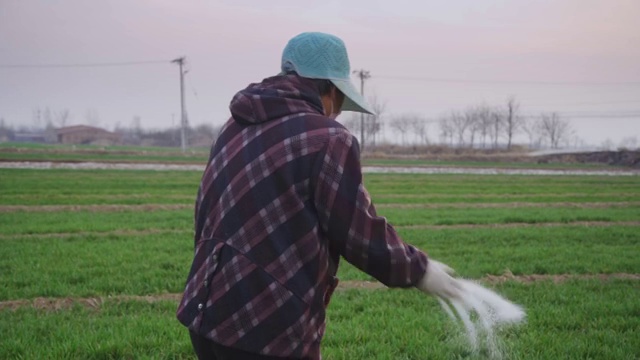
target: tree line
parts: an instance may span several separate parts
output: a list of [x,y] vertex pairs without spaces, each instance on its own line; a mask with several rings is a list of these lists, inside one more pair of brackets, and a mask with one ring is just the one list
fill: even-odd
[[[454,110],[435,119],[431,119],[416,113],[405,113],[388,117],[386,111],[386,104],[377,97],[373,96],[368,99],[376,111],[376,115],[364,115],[364,123],[360,114],[349,116],[343,124],[358,136],[361,132],[361,127],[364,126],[364,139],[359,140],[366,146],[374,146],[386,126],[392,132],[402,145],[432,145],[434,135],[439,139],[439,144],[454,147],[485,148],[512,148],[516,136],[525,134],[530,148],[558,148],[576,140],[574,131],[568,119],[563,118],[556,112],[547,112],[534,116],[524,116],[520,111],[520,105],[515,97],[510,97],[504,105],[492,106],[484,104],[468,107],[462,110]],[[437,130],[432,130],[432,125],[437,125]]]

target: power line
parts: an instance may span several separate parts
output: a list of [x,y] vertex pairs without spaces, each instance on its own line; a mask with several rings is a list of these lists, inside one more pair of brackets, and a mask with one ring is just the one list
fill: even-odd
[[640,86],[640,82],[572,82],[550,81],[517,80],[472,80],[449,78],[416,77],[380,75],[375,78],[382,79],[401,80],[425,82],[453,83],[472,84],[480,84],[511,85],[517,84],[540,85],[567,86],[603,86],[612,85],[635,86]]
[[532,107],[555,106],[561,106],[559,107],[568,106],[578,106],[585,105],[590,106],[595,105],[599,105],[622,104],[631,104],[640,103],[640,100],[631,100],[627,101],[618,101],[596,102],[584,102],[570,103],[538,104],[523,104],[527,107]]
[[160,64],[170,64],[172,60],[152,60],[150,61],[140,61],[118,62],[89,63],[81,63],[59,64],[0,64],[0,68],[26,69],[47,68],[78,68],[101,67],[133,66],[137,65]]
[[[556,113],[564,117],[576,119],[627,119],[640,118],[640,112],[635,113],[623,114],[610,113],[610,114],[605,113],[597,114],[576,114],[564,112],[554,111],[544,111],[540,113]],[[522,117],[531,118],[535,118],[541,115],[526,114]]]

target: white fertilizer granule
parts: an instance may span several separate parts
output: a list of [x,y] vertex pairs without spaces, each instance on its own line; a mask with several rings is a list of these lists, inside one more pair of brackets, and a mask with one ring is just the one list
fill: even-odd
[[460,286],[460,297],[445,299],[438,297],[438,301],[449,317],[457,323],[461,321],[466,330],[466,336],[474,353],[485,348],[492,359],[501,359],[502,356],[496,334],[496,330],[502,325],[519,323],[525,320],[526,315],[524,310],[519,306],[512,303],[496,293],[470,280],[456,279]]

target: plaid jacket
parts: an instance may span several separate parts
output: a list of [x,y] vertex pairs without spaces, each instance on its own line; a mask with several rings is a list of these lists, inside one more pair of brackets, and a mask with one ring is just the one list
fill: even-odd
[[214,145],[199,188],[195,209],[195,255],[177,315],[178,319],[191,330],[220,344],[264,355],[315,359],[320,357],[320,344],[325,328],[325,308],[337,283],[335,276],[340,256],[390,287],[409,287],[416,283],[425,273],[427,259],[424,253],[404,243],[383,217],[379,217],[363,184],[357,141],[342,125],[323,115],[322,105],[313,82],[293,75],[271,77],[238,93],[231,102],[232,117],[225,125]]

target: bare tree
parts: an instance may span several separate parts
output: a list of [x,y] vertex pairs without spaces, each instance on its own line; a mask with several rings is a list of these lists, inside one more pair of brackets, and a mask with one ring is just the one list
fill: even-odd
[[476,128],[481,138],[482,143],[482,147],[485,148],[486,146],[486,139],[489,134],[491,130],[492,122],[492,110],[489,106],[485,105],[481,105],[476,108],[477,123],[476,121]]
[[490,114],[491,122],[490,120],[491,125],[490,127],[489,136],[493,144],[493,148],[498,148],[498,142],[501,130],[503,126],[504,120],[504,116],[502,111],[498,109],[494,109]]
[[344,120],[341,119],[342,124],[353,134],[359,134],[360,132],[360,128],[361,124],[360,119],[360,114],[354,112]]
[[630,150],[638,148],[638,140],[637,136],[632,136],[628,137],[624,137],[620,143],[619,147],[623,149],[628,149]]
[[46,107],[42,113],[42,117],[44,121],[45,128],[53,128],[53,116],[52,112],[49,107]]
[[528,137],[529,141],[529,148],[540,148],[542,144],[543,138],[543,134],[540,128],[540,123],[539,119],[532,118],[527,121],[523,121],[522,129]]
[[89,109],[87,109],[85,113],[85,119],[88,125],[95,126],[99,126],[100,122],[100,118],[97,110],[93,108]]
[[412,121],[412,115],[408,114],[404,114],[394,118],[389,125],[393,129],[397,132],[400,133],[401,137],[402,145],[406,145],[405,138],[406,133],[409,131]]
[[454,132],[453,125],[450,116],[442,116],[438,121],[440,132],[440,139],[443,144],[449,144],[449,146],[453,146],[453,142]]
[[456,112],[452,112],[450,116],[451,120],[451,124],[455,135],[457,135],[458,142],[458,146],[463,147],[465,144],[465,136],[469,131],[472,124],[472,117],[466,116],[465,114],[461,114]]
[[410,120],[409,122],[411,131],[412,129],[418,141],[419,144],[428,145],[429,141],[427,132],[428,128],[428,121],[423,117],[419,115],[415,114],[410,116]]
[[376,143],[376,137],[383,127],[384,117],[386,110],[386,101],[382,101],[376,94],[374,94],[368,98],[368,99],[375,113],[374,115],[368,114],[365,117],[364,130],[365,134],[365,138],[368,143],[371,138],[371,143],[374,147]]
[[56,111],[54,118],[54,122],[60,127],[65,127],[67,124],[68,120],[70,120],[71,116],[70,110],[66,108],[62,110],[57,112]]
[[606,139],[606,140],[602,142],[601,147],[604,150],[612,150],[614,147],[614,142],[609,138]]
[[464,114],[465,122],[467,127],[468,139],[469,139],[468,144],[471,148],[475,145],[476,135],[480,130],[481,126],[480,121],[480,115],[478,107],[468,107]]
[[520,128],[522,126],[523,118],[518,115],[519,108],[519,104],[516,100],[512,95],[507,102],[506,110],[504,114],[504,128],[505,134],[507,138],[507,149],[511,149],[512,141],[513,137]]
[[557,113],[553,112],[554,113],[545,113],[541,114],[539,127],[542,135],[548,139],[552,148],[558,148],[562,140],[565,140],[573,133],[569,121],[561,119]]

